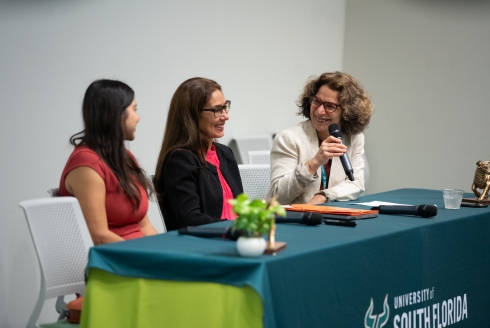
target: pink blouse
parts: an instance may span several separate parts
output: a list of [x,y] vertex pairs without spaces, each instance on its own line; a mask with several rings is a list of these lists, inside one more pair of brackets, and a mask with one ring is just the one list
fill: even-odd
[[206,161],[215,166],[216,166],[220,183],[222,188],[223,196],[223,208],[221,217],[222,221],[224,219],[234,220],[237,216],[232,210],[232,205],[228,203],[228,199],[229,200],[234,198],[233,194],[227,182],[223,176],[220,169],[220,162],[216,152],[216,149],[214,145],[212,145],[211,149],[207,151],[206,156]]

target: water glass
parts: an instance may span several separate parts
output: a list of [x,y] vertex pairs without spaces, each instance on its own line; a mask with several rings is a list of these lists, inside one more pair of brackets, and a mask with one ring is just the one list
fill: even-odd
[[444,189],[443,191],[442,189],[443,195],[445,208],[448,209],[459,209],[461,205],[462,199],[464,192],[464,190],[456,189]]

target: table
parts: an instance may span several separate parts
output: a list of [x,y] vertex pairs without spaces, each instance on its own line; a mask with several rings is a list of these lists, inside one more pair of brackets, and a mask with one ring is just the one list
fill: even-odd
[[[151,327],[155,326],[184,327],[260,327],[384,327],[447,327],[490,327],[490,208],[462,208],[458,210],[445,210],[441,191],[421,189],[400,189],[361,197],[358,202],[378,200],[406,204],[436,204],[439,210],[435,218],[381,214],[375,219],[360,220],[356,228],[326,225],[312,227],[295,224],[282,224],[277,227],[276,240],[287,242],[287,248],[275,256],[263,256],[251,259],[239,257],[233,241],[218,238],[210,239],[179,235],[175,232],[124,242],[93,247],[90,252],[88,268],[89,274],[81,327]],[[349,203],[335,202],[335,206],[363,208]],[[212,226],[229,226],[226,221]]]

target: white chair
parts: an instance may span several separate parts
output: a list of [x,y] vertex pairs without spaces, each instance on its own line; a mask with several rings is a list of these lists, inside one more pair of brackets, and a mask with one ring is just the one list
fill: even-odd
[[248,195],[250,199],[264,199],[268,193],[270,182],[270,164],[241,164],[243,165],[238,165],[243,186],[244,192]]
[[63,296],[71,294],[83,294],[85,290],[85,271],[88,260],[88,252],[93,243],[77,199],[73,197],[55,197],[22,201],[18,205],[23,209],[34,245],[40,269],[41,281],[41,287],[35,307],[29,319],[27,327],[38,327],[36,323],[43,306],[45,299],[59,297],[56,306],[60,315],[59,319],[63,319],[67,314],[64,308]]
[[[155,200],[150,200],[156,202],[156,204],[160,217],[162,221],[163,229],[163,233],[166,233],[167,231],[163,215],[160,209],[158,201],[157,201],[155,197]],[[47,191],[50,195],[52,197],[59,197],[59,188],[52,188]],[[153,186],[155,184],[153,184],[155,176],[154,175],[150,175],[149,177],[148,175],[148,179]]]
[[270,150],[258,150],[254,151],[248,151],[248,156],[249,164],[270,164]]
[[50,194],[51,197],[57,197],[61,196],[59,194],[59,188],[51,188],[53,189],[50,189],[47,191],[49,195]]
[[235,138],[236,145],[243,164],[250,164],[248,154],[249,151],[266,150],[270,151],[272,147],[272,135],[257,135],[255,136],[250,136]]
[[[167,231],[165,223],[164,216],[160,208],[160,206],[158,201],[158,197],[156,194],[156,190],[155,193],[155,199],[151,201],[155,201],[157,206],[160,217],[162,221],[163,229],[163,233],[166,233]],[[154,188],[155,175],[149,175],[148,178]]]
[[[59,318],[59,319],[63,318],[67,315],[66,310],[66,303],[64,300],[64,295],[60,295],[57,299],[55,306],[56,312],[60,313]],[[59,190],[59,188],[52,188],[47,191],[51,198],[52,197],[60,197]]]

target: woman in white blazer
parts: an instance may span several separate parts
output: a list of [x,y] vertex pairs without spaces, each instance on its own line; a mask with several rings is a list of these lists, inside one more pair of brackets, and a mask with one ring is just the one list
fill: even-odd
[[[369,123],[373,110],[369,97],[360,84],[350,75],[340,72],[323,74],[308,81],[297,103],[299,108],[298,115],[303,115],[307,120],[280,132],[275,138],[271,152],[271,183],[268,198],[277,197],[277,201],[282,204],[318,204],[336,200],[343,201],[356,199],[364,190],[364,139],[363,130]],[[354,181],[350,181],[346,176],[339,158],[343,153],[347,153],[354,171]],[[339,124],[343,139],[341,140],[330,135],[327,127],[334,123]]]

